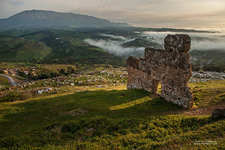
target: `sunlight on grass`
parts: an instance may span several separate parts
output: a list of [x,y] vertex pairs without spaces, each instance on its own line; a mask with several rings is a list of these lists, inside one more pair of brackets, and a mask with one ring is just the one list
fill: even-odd
[[161,83],[159,81],[158,88],[158,94],[161,94]]
[[[106,88],[96,88],[96,86],[91,86],[93,87],[86,88],[82,86],[76,86],[72,87],[70,86],[62,88],[62,90],[65,92],[61,93],[48,95],[42,95],[35,97],[31,98],[21,101],[10,102],[6,102],[0,103],[0,107],[6,104],[6,105],[11,104],[25,103],[31,101],[43,99],[47,99],[52,98],[65,96],[74,94],[74,93],[86,91],[98,91],[103,90],[107,91],[116,90],[126,90],[126,86],[124,85],[120,86],[110,86]],[[67,90],[64,89],[68,88],[67,89]]]
[[126,103],[123,104],[110,107],[108,108],[111,110],[116,110],[128,108],[133,106],[139,104],[146,102],[150,100],[152,100],[152,98],[146,97],[138,99],[137,100]]
[[213,88],[224,88],[225,86],[225,80],[210,80],[212,81],[203,82],[189,83],[188,84],[192,89],[193,90],[195,88],[207,89],[211,88],[215,89]]

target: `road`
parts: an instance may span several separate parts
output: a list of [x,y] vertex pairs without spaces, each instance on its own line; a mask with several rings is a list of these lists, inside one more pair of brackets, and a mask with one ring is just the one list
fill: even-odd
[[10,82],[11,85],[17,85],[15,81],[14,81],[12,77],[8,76],[9,75],[0,74],[0,76],[6,77]]

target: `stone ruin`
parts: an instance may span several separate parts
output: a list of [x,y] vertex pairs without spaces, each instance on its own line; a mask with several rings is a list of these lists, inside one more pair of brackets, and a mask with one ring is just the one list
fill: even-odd
[[165,99],[185,108],[191,108],[193,105],[193,95],[190,88],[187,84],[192,74],[191,63],[190,65],[189,59],[190,55],[188,54],[189,48],[190,50],[191,39],[188,35],[180,34],[175,35],[167,35],[164,40],[164,44],[165,50],[161,49],[147,48],[145,50],[145,57],[138,59],[134,57],[130,56],[127,61],[128,80],[127,85],[127,89],[143,89],[151,92],[157,95],[158,91],[158,84],[161,83],[161,97],[165,98]]

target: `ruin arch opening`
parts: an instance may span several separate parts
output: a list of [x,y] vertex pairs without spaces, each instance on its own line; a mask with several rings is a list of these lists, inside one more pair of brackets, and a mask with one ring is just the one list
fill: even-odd
[[157,94],[161,95],[161,82],[159,80],[158,85]]
[[155,79],[153,79],[152,82],[152,93],[157,94],[159,94],[161,93],[161,89],[160,92],[160,93],[159,92],[159,88],[161,88],[161,84],[159,80]]

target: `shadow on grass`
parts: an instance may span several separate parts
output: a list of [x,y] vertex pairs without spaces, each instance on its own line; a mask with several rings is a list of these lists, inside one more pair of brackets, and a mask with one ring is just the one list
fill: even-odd
[[[60,96],[52,98],[45,98],[37,100],[18,102],[20,103],[12,103],[4,108],[4,105],[1,105],[0,114],[2,116],[0,120],[0,130],[2,135],[7,134],[13,134],[25,131],[35,127],[40,127],[50,123],[57,122],[61,122],[73,120],[79,120],[85,118],[89,118],[97,116],[103,116],[116,119],[117,118],[125,119],[126,118],[147,118],[152,115],[158,115],[166,112],[172,110],[181,110],[182,108],[163,99],[159,97],[157,98],[150,98],[149,96],[151,93],[141,90],[115,90],[109,91],[102,90],[98,91],[85,91],[63,96]],[[85,113],[76,113],[77,110],[81,110]],[[71,114],[66,112],[73,112],[73,116]],[[113,108],[119,108],[117,109],[111,109]]]

